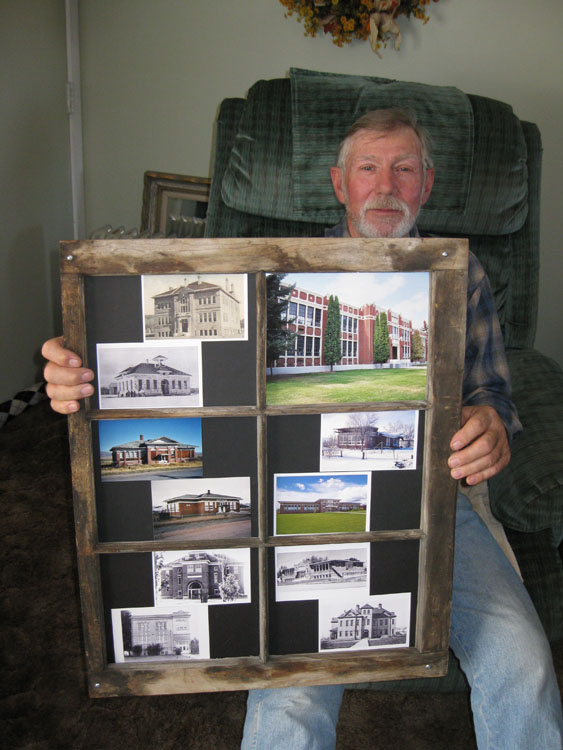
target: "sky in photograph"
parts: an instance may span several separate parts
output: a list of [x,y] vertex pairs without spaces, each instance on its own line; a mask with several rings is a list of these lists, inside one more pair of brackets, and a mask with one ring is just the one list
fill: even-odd
[[306,502],[324,498],[336,499],[351,502],[367,502],[369,498],[369,473],[348,473],[334,474],[306,474],[276,475],[275,482],[275,496],[276,502],[282,501],[291,501]]
[[186,418],[164,419],[147,419],[103,420],[98,421],[100,450],[107,451],[112,447],[123,443],[138,440],[142,434],[146,440],[165,436],[182,443],[196,446],[196,452],[201,452],[202,439],[201,432],[201,418]]
[[392,310],[411,320],[414,328],[421,328],[424,321],[428,322],[429,316],[428,307],[429,301],[429,273],[305,273],[287,274],[284,279],[284,283],[293,284],[308,291],[323,295],[337,295],[340,303],[359,307],[367,303],[373,303],[379,307]]
[[338,413],[326,413],[321,415],[321,427],[322,437],[326,437],[331,436],[334,429],[350,426],[353,426],[355,418],[360,418],[364,415],[377,418],[374,424],[380,432],[389,432],[392,427],[397,424],[408,425],[416,425],[418,412],[413,410],[394,410],[392,411],[368,412]]

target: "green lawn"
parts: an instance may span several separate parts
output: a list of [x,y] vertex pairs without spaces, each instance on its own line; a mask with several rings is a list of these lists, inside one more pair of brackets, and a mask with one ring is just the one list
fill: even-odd
[[350,511],[344,512],[276,514],[276,534],[324,533],[366,531],[366,511]]
[[319,373],[308,373],[286,376],[268,376],[266,388],[268,405],[303,404],[308,403],[336,403],[374,401],[399,401],[422,400],[426,399],[426,367],[415,368],[358,370],[339,371]]

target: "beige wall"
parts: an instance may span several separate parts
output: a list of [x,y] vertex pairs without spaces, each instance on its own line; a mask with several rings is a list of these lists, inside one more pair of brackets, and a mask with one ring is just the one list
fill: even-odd
[[563,260],[559,249],[560,217],[559,197],[561,162],[560,130],[563,117],[562,55],[563,3],[559,0],[543,0],[536,10],[528,0],[444,0],[429,5],[430,23],[402,20],[403,46],[399,53],[387,48],[379,60],[365,42],[338,49],[327,37],[307,38],[296,18],[284,19],[284,7],[276,0],[214,0],[210,3],[197,0],[84,0],[80,3],[83,82],[87,224],[90,230],[106,223],[130,227],[140,223],[142,175],[146,169],[208,176],[214,119],[221,98],[242,96],[257,79],[285,76],[291,66],[327,71],[370,75],[456,86],[467,92],[500,99],[511,104],[518,117],[536,122],[542,131],[544,146],[541,278],[538,347],[563,363],[563,337],[561,332]]
[[0,203],[0,224],[2,231],[0,242],[0,402],[9,399],[18,391],[38,381],[41,375],[40,342],[60,328],[58,313],[57,255],[58,239],[72,231],[69,176],[68,133],[65,88],[66,72],[64,6],[62,0],[0,0],[0,48],[3,54],[0,69],[1,110],[0,123],[0,181],[2,192]]
[[[540,311],[537,347],[563,364],[563,337],[561,333],[563,260],[559,248],[562,96],[562,55],[563,3],[559,0],[543,0],[536,8],[527,0],[443,0],[429,5],[430,23],[402,20],[403,47],[400,53],[388,48],[379,60],[364,42],[338,49],[327,37],[307,38],[296,19],[284,19],[284,9],[277,0],[79,0],[87,232],[103,224],[138,226],[140,220],[143,172],[148,169],[199,175],[209,175],[214,119],[222,98],[243,96],[256,79],[285,76],[291,66],[456,86],[467,92],[509,101],[518,116],[538,123],[544,142]],[[0,123],[3,240],[0,249],[3,370],[0,376],[0,401],[35,381],[39,374],[37,353],[42,339],[59,330],[55,257],[58,239],[72,236],[65,96],[64,0],[0,0],[3,59],[11,62],[1,67],[3,117]]]

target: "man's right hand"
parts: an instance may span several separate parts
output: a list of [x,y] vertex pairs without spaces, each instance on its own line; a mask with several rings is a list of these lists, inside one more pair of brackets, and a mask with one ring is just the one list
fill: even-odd
[[94,393],[94,388],[91,383],[95,376],[94,371],[82,367],[82,361],[76,354],[63,347],[63,337],[59,337],[48,340],[44,343],[41,351],[44,358],[49,361],[44,369],[44,377],[47,382],[46,392],[51,401],[51,406],[53,410],[62,414],[69,414],[75,412],[80,408],[79,400]]

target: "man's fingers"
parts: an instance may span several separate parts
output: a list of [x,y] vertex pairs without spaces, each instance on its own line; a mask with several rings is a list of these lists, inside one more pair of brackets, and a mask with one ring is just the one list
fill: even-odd
[[466,467],[467,472],[464,478],[467,484],[471,486],[478,484],[483,481],[487,480],[502,471],[509,462],[510,458],[510,453],[501,456],[499,460],[491,466],[488,466],[484,468]]
[[44,370],[44,377],[47,383],[46,392],[51,401],[51,406],[54,411],[63,414],[71,414],[80,408],[79,401],[95,392],[90,382],[96,377],[92,370],[82,367],[82,361],[76,354],[65,348],[62,337],[56,337],[45,342],[42,347],[42,355],[48,360]]
[[43,344],[41,352],[44,358],[60,366],[73,368],[80,367],[82,363],[80,357],[73,352],[64,347],[63,337],[59,336],[48,340]]
[[[86,368],[73,368],[59,365],[52,362],[48,362],[44,369],[44,377],[47,383],[57,386],[79,386],[90,382],[94,377],[94,372]],[[73,396],[70,398],[75,398],[79,396]]]
[[489,441],[484,438],[461,452],[453,454],[448,461],[451,471],[451,477],[457,480],[466,479],[469,484],[476,484],[497,474],[510,462],[510,450],[507,443],[499,442],[494,445],[493,449],[488,449]]
[[56,385],[52,383],[48,383],[46,387],[46,393],[51,400],[62,402],[67,401],[76,401],[92,395],[94,392],[94,387],[88,383],[76,385]]
[[78,411],[80,407],[78,401],[60,401],[51,399],[50,403],[51,409],[56,412],[61,414],[68,415]]

